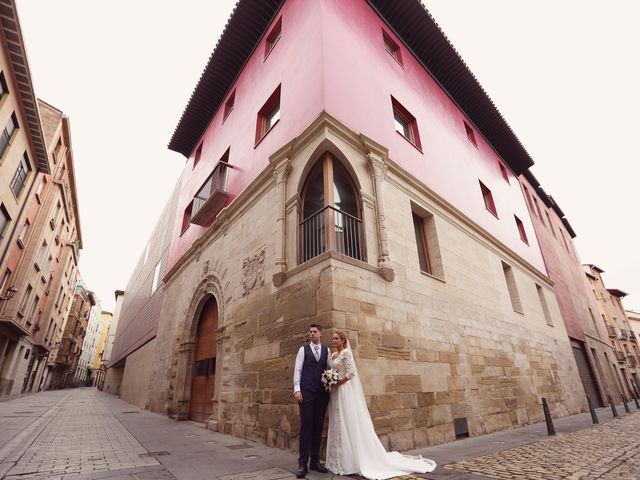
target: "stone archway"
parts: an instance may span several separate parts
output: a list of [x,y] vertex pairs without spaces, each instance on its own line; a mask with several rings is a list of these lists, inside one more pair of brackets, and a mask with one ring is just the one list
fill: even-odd
[[213,403],[210,417],[206,420],[207,428],[217,429],[219,412],[218,401],[220,394],[222,363],[222,348],[225,319],[224,314],[224,300],[220,280],[214,275],[208,275],[199,284],[193,294],[183,325],[179,339],[179,346],[175,363],[175,391],[171,415],[175,420],[184,420],[188,419],[189,404],[191,395],[192,372],[196,343],[197,330],[199,321],[206,306],[211,301],[215,301],[217,306],[218,326],[216,333],[217,350],[219,354],[215,366],[216,382],[215,382]]

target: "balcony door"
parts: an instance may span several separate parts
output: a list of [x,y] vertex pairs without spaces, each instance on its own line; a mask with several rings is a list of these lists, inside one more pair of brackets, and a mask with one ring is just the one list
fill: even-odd
[[205,423],[212,411],[215,381],[215,372],[217,347],[218,309],[215,298],[211,297],[202,310],[198,323],[194,356],[192,367],[191,395],[190,396],[188,418],[196,422]]
[[311,170],[305,183],[302,196],[303,204],[300,226],[300,264],[329,250],[333,250],[356,259],[364,260],[361,212],[359,197],[353,180],[343,165],[331,154],[326,152],[316,163]]

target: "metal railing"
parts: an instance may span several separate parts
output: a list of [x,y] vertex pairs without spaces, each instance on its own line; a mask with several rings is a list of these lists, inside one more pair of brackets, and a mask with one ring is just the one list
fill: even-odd
[[618,351],[614,352],[616,353],[617,360],[620,362],[624,362],[626,357],[624,353],[625,352]]
[[627,330],[625,329],[620,329],[620,337],[621,339],[625,339],[629,338],[628,335]]
[[195,216],[199,210],[203,207],[209,198],[217,191],[227,192],[228,171],[230,167],[227,163],[219,162],[201,188],[194,197],[191,216]]
[[611,337],[617,338],[617,335],[614,327],[612,326],[607,326],[608,334]]
[[630,366],[635,367],[638,365],[638,361],[635,355],[628,355],[627,360],[627,361]]
[[327,206],[316,212],[299,223],[299,255],[300,263],[306,262],[330,249],[353,258],[364,261],[363,237],[361,220],[332,206]]

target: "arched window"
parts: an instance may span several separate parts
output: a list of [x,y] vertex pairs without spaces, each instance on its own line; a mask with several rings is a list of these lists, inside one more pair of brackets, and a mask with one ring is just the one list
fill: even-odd
[[327,152],[313,166],[307,178],[302,194],[303,208],[299,231],[300,235],[299,262],[304,262],[330,249],[360,260],[365,260],[364,253],[360,202],[353,180],[345,168],[334,156]]

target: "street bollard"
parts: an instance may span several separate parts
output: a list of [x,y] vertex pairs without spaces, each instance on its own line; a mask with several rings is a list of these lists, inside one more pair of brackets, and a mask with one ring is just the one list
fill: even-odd
[[592,421],[594,424],[598,424],[599,422],[597,415],[590,398],[591,397],[587,396],[587,401],[591,416],[592,420]]
[[554,435],[556,434],[552,419],[547,402],[546,398],[543,397],[542,400],[543,409],[547,428],[548,432],[548,435]]
[[627,401],[626,397],[623,393],[622,395],[622,400],[626,413],[630,413],[630,410]]
[[638,398],[637,393],[634,392],[634,399],[636,407],[636,409],[640,409],[640,404]]
[[616,408],[611,397],[611,395],[607,395],[610,405],[612,411],[613,417],[617,417],[619,416],[617,412]]

